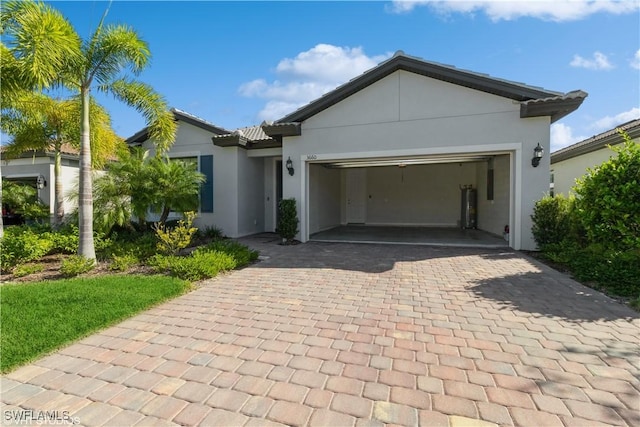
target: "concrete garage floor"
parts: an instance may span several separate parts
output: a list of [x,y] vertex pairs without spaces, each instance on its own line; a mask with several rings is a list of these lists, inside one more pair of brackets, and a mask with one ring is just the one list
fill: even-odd
[[453,247],[465,247],[498,248],[508,247],[508,243],[502,238],[481,230],[455,228],[383,226],[351,225],[343,225],[311,235],[309,240],[323,242],[375,243],[387,243]]

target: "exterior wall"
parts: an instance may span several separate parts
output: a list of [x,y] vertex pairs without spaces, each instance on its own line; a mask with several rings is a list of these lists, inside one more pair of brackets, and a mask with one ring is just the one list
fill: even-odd
[[575,186],[576,180],[586,174],[588,168],[594,168],[613,156],[617,154],[607,147],[603,147],[602,149],[578,156],[555,163],[551,165],[551,172],[554,176],[553,189],[555,194],[561,194],[568,195],[573,192],[570,190]]
[[[519,115],[519,104],[507,99],[399,70],[303,122],[301,136],[284,138],[283,158],[292,157],[296,170],[308,171],[308,162],[373,157],[467,153],[514,153],[510,189],[514,202],[512,226],[513,241],[509,243],[516,249],[536,249],[531,234],[531,215],[535,201],[548,190],[549,156],[544,156],[539,167],[533,168],[530,162],[534,148],[538,143],[549,153],[549,129],[550,121],[548,117],[521,119]],[[300,173],[292,177],[284,176],[284,196],[297,198],[301,223],[301,239],[306,241],[308,218],[306,204],[309,190],[308,174]]]
[[494,200],[487,200],[487,176],[488,164],[484,162],[477,164],[478,211],[478,228],[497,235],[503,235],[505,225],[511,225],[509,215],[511,205],[509,196],[510,192],[510,155],[503,155],[494,157]]
[[274,158],[263,158],[263,170],[264,192],[263,196],[264,202],[264,230],[266,231],[275,232],[276,226],[276,185],[275,172],[276,164]]
[[476,163],[471,163],[451,164],[411,165],[401,168],[395,166],[387,167],[372,167],[367,170],[367,214],[366,223],[374,225],[396,225],[401,224],[443,227],[455,227],[459,225],[460,215],[460,185],[471,184],[476,189]]
[[313,233],[325,230],[340,225],[341,221],[341,175],[340,170],[334,169],[328,169],[320,165],[309,165],[309,172],[310,177],[309,186],[309,206],[310,216],[309,232]]

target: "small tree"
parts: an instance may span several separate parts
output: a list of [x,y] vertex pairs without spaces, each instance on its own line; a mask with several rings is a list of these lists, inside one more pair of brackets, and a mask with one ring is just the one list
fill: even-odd
[[621,250],[628,249],[640,249],[640,145],[633,142],[625,132],[619,131],[625,141],[622,146],[611,148],[618,154],[590,171],[586,176],[579,180],[574,190],[577,195],[576,199],[577,215],[586,232],[587,237],[590,242],[602,244],[606,247],[616,247]]
[[296,200],[293,198],[281,200],[278,207],[279,211],[278,230],[279,235],[281,236],[284,244],[291,244],[298,231],[299,221],[297,215]]

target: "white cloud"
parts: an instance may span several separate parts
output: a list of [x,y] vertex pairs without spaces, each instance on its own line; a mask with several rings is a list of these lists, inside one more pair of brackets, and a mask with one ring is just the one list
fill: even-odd
[[574,55],[573,60],[569,63],[573,67],[583,68],[595,70],[609,70],[614,68],[613,64],[609,60],[606,55],[600,52],[596,51],[593,55],[593,59],[588,59],[584,58],[579,55]]
[[370,57],[365,54],[361,47],[340,47],[327,44],[319,44],[309,50],[300,53],[294,58],[286,58],[280,61],[275,70],[279,78],[270,83],[263,79],[258,79],[242,84],[239,89],[240,94],[247,97],[267,99],[267,103],[258,115],[258,120],[272,120],[277,119],[289,113],[328,92],[352,78],[375,66],[380,62],[389,58],[390,54],[381,55]]
[[635,54],[633,59],[630,62],[630,66],[635,69],[640,70],[640,48]]
[[634,107],[629,110],[618,114],[614,116],[606,116],[594,122],[591,126],[592,129],[599,131],[606,131],[612,129],[617,126],[626,122],[640,118],[640,108]]
[[560,149],[573,144],[587,138],[583,136],[574,136],[572,128],[562,123],[555,123],[551,125],[550,134],[551,152],[554,152]]
[[523,17],[530,17],[548,21],[554,21],[559,22],[580,20],[592,14],[604,12],[604,13],[619,14],[630,13],[640,9],[640,3],[635,0],[620,1],[614,0],[512,0],[508,1],[502,0],[452,0],[448,1],[438,0],[394,0],[391,10],[396,13],[404,13],[409,12],[419,6],[427,6],[441,14],[448,15],[454,13],[472,14],[476,12],[484,12],[492,21],[513,20]]

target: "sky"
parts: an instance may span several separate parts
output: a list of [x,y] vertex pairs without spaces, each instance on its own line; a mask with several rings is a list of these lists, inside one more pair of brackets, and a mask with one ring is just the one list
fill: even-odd
[[[589,94],[581,108],[551,126],[551,147],[553,151],[609,129],[640,116],[640,0],[470,1],[345,1],[317,2],[295,1],[233,1],[114,1],[109,8],[106,23],[130,25],[148,43],[152,54],[151,65],[138,77],[164,96],[169,105],[230,130],[280,118],[387,59],[397,50],[419,58],[559,92],[581,89]],[[94,30],[109,4],[103,1],[48,2],[68,18],[81,36],[86,37]],[[126,139],[145,126],[143,118],[134,110],[110,98],[98,98],[111,112],[114,130]]]

